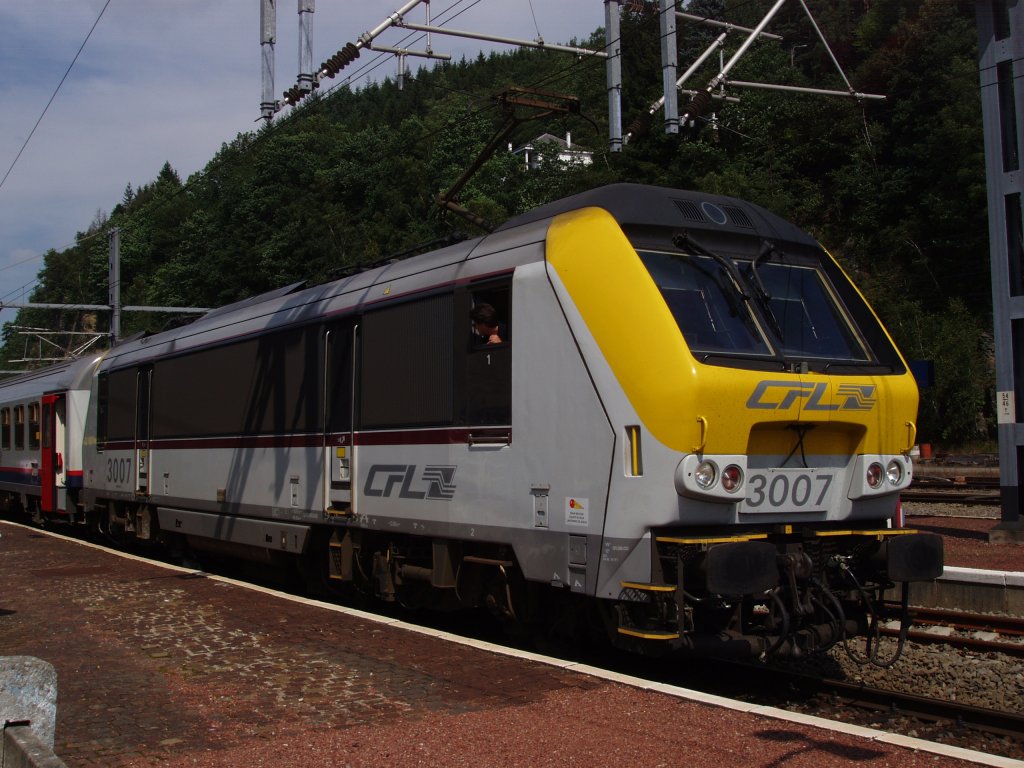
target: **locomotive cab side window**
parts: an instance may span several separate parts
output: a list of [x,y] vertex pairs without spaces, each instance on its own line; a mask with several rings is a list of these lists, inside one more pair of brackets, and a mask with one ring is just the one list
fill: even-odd
[[460,302],[468,317],[468,345],[464,347],[464,377],[463,416],[465,424],[483,426],[509,425],[511,421],[511,292],[507,282],[476,287]]
[[4,408],[0,410],[0,449],[5,450],[10,450],[11,446],[11,408]]

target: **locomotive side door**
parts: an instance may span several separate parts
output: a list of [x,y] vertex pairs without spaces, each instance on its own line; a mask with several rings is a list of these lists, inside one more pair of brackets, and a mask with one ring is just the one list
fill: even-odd
[[66,506],[65,473],[62,449],[64,442],[65,398],[64,394],[49,394],[43,396],[41,401],[42,411],[40,423],[40,454],[41,511],[51,513],[60,511]]
[[358,343],[358,325],[350,320],[330,325],[325,334],[324,405],[324,494],[326,514],[350,516],[356,513],[352,482],[355,475],[356,450],[354,421],[355,401],[356,352]]
[[150,447],[150,431],[151,415],[150,411],[152,376],[152,366],[138,369],[137,378],[135,432],[135,441],[136,495],[143,496],[150,495],[150,485],[149,480],[152,474]]

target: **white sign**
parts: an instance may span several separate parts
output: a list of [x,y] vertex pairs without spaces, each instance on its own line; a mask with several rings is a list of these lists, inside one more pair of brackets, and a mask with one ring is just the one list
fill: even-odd
[[565,504],[565,520],[567,525],[582,526],[584,527],[589,526],[589,499],[577,497],[566,497]]
[[1011,424],[1016,422],[1015,393],[1011,390],[1009,391],[999,391],[996,393],[997,401],[996,405],[997,417],[997,423],[1002,424]]

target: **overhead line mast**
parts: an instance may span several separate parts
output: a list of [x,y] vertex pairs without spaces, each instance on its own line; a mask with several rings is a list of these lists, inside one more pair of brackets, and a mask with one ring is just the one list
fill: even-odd
[[[757,40],[782,40],[781,36],[768,32],[767,27],[788,0],[776,0],[755,28],[750,28],[677,10],[678,0],[605,0],[605,47],[601,50],[547,43],[539,37],[532,41],[434,25],[430,18],[430,0],[410,0],[356,40],[346,44],[325,60],[314,73],[312,66],[312,17],[314,0],[298,0],[300,20],[300,70],[297,83],[283,93],[283,101],[273,101],[273,44],[276,30],[274,18],[276,0],[261,0],[264,55],[264,99],[261,105],[263,118],[268,121],[284,106],[296,104],[319,87],[324,78],[332,78],[359,57],[364,49],[395,54],[398,58],[398,87],[404,85],[405,59],[409,56],[448,60],[450,55],[434,53],[430,43],[431,33],[569,53],[579,57],[604,58],[606,63],[609,133],[609,152],[621,152],[624,144],[648,132],[658,111],[664,109],[665,133],[678,133],[683,126],[701,117],[713,101],[738,102],[738,97],[726,93],[727,86],[845,97],[860,101],[885,99],[883,95],[858,92],[853,88],[804,0],[797,1],[844,83],[847,90],[831,90],[790,85],[731,80],[729,74]],[[622,85],[620,18],[623,4],[636,11],[659,13],[660,18],[663,95],[632,123],[627,133],[623,134],[621,101]],[[675,25],[679,20],[723,30],[677,79],[678,57]],[[426,32],[426,49],[422,50],[374,45],[374,40],[391,27]],[[682,86],[718,51],[719,69],[703,88],[687,89]],[[736,31],[748,35],[726,62],[723,52],[728,36]],[[426,10],[426,24],[410,22],[405,16],[422,3]],[[679,108],[677,95],[681,92],[690,98],[684,108]]]

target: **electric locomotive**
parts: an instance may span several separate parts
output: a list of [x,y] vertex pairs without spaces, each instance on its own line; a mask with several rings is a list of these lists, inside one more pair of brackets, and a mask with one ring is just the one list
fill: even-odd
[[[812,237],[762,208],[736,198],[621,183],[558,201],[511,220],[489,235],[311,287],[292,286],[211,312],[187,326],[120,344],[91,366],[88,416],[81,431],[83,484],[67,514],[113,536],[298,564],[311,579],[409,605],[442,608],[486,606],[513,623],[572,636],[601,631],[621,646],[645,652],[683,651],[746,656],[801,655],[864,632],[883,592],[896,584],[935,578],[942,573],[942,539],[898,527],[899,492],[911,482],[917,390],[905,363],[876,316],[833,258]],[[502,334],[483,339],[473,332],[470,312],[485,303],[502,319]]]

